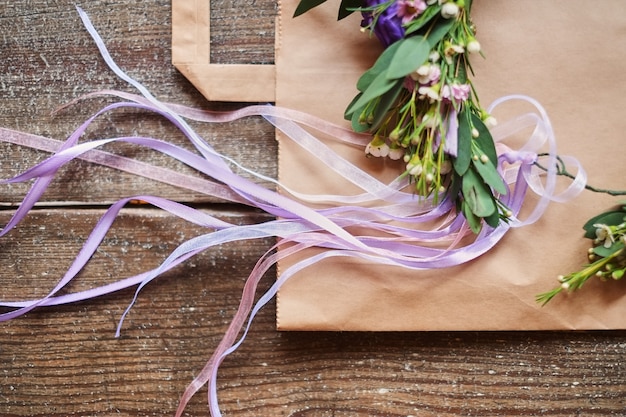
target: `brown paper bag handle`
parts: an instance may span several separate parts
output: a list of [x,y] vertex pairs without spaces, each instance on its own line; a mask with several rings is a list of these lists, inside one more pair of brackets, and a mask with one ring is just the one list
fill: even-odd
[[209,101],[274,102],[275,98],[276,73],[274,65],[232,64],[211,64],[210,59],[210,1],[172,0],[172,63]]

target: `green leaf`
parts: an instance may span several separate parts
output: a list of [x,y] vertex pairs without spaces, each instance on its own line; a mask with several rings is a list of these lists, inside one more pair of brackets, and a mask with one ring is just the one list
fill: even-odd
[[394,86],[388,92],[381,96],[379,103],[377,103],[372,122],[370,128],[373,131],[375,131],[385,117],[390,108],[393,106],[403,88],[403,80],[398,80]]
[[490,226],[494,228],[498,227],[500,223],[500,213],[497,209],[493,214],[485,218],[485,222]]
[[440,5],[434,5],[429,7],[416,19],[415,19],[408,24],[405,29],[405,37],[421,29],[434,17],[440,15],[441,7]]
[[436,44],[440,42],[444,37],[448,33],[449,33],[451,29],[455,22],[455,19],[444,19],[435,26],[433,30],[428,33],[426,37],[431,49],[435,48]]
[[338,16],[338,20],[341,20],[353,13],[357,9],[361,6],[362,0],[342,0],[339,9]]
[[403,39],[397,42],[399,45],[389,65],[387,72],[387,78],[394,79],[402,78],[414,71],[424,63],[428,58],[430,51],[430,45],[422,36],[414,36],[412,37]]
[[359,92],[351,101],[346,108],[344,112],[344,119],[349,121],[352,117],[353,113],[362,111],[362,109],[354,109],[352,112],[348,113],[348,109],[352,108],[355,103],[359,100],[363,93]]
[[357,82],[357,89],[362,92],[366,90],[369,86],[379,75],[387,70],[401,42],[395,42],[384,50],[371,68],[369,69],[363,74],[361,76]]
[[477,216],[482,218],[486,218],[492,215],[497,209],[492,195],[490,191],[478,175],[470,168],[463,177],[462,184],[462,191],[465,201],[469,206],[472,212]]
[[473,233],[478,234],[480,231],[482,226],[481,223],[481,219],[474,214],[469,206],[466,202],[462,202],[462,211],[465,218],[469,226]]
[[616,210],[612,210],[597,215],[588,220],[584,225],[583,228],[586,232],[584,236],[590,239],[596,239],[596,228],[594,224],[616,225],[626,221],[626,215],[625,211]]
[[471,158],[471,148],[472,140],[471,127],[467,110],[464,108],[458,115],[457,155],[452,161],[455,172],[460,176],[463,176],[470,166]]
[[383,72],[374,79],[365,91],[363,91],[361,96],[348,107],[345,114],[351,115],[355,110],[363,107],[369,103],[370,101],[383,95],[393,88],[398,82],[402,82],[402,80],[391,80],[387,78],[385,73]]
[[479,133],[479,137],[473,139],[479,147],[482,152],[489,158],[489,160],[494,167],[497,165],[497,153],[495,148],[495,144],[492,136],[488,129],[482,121],[478,116],[472,113],[471,116],[471,122],[474,128],[476,128]]
[[296,17],[324,3],[327,0],[301,0],[296,9],[294,13],[293,17]]
[[493,164],[489,162],[483,163],[480,159],[476,161],[472,159],[472,163],[478,173],[482,178],[486,184],[499,193],[505,196],[508,192],[508,189],[504,182],[502,177]]
[[612,244],[609,248],[607,248],[602,245],[594,247],[593,252],[597,255],[601,257],[607,257],[615,253],[615,252],[624,248],[624,243],[620,241],[617,241]]
[[363,110],[363,108],[360,108],[353,112],[351,117],[346,117],[346,118],[351,120],[351,126],[353,130],[354,131],[358,133],[364,133],[370,130],[370,124],[366,123],[361,123],[360,117]]

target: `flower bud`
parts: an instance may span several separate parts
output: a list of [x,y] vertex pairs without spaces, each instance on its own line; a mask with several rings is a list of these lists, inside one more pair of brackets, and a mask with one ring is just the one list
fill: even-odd
[[466,46],[466,50],[470,53],[476,53],[480,52],[481,48],[480,44],[476,39],[472,37],[468,42]]
[[458,5],[454,3],[450,2],[446,2],[448,3],[443,4],[441,10],[441,14],[443,18],[447,19],[456,18],[458,15],[460,10]]
[[408,170],[410,175],[414,176],[418,176],[423,172],[423,168],[421,164],[417,164],[409,168],[410,165],[406,166]]
[[494,128],[497,124],[497,119],[492,116],[488,116],[487,118],[483,120],[483,122],[487,128]]

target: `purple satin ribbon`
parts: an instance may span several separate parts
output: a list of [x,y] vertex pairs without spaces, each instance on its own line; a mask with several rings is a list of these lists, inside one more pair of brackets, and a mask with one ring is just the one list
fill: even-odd
[[[80,16],[110,68],[140,92],[141,96],[114,91],[105,91],[93,95],[112,94],[125,100],[103,108],[74,131],[64,143],[24,133],[0,128],[0,140],[55,152],[51,157],[3,183],[35,181],[19,208],[0,234],[4,235],[22,220],[44,192],[62,165],[76,158],[80,158],[238,203],[262,209],[278,218],[264,223],[241,226],[228,223],[189,207],[160,197],[140,195],[122,199],[111,206],[101,218],[67,272],[44,298],[28,301],[0,301],[0,305],[14,309],[0,315],[0,321],[10,320],[38,307],[56,305],[89,299],[133,286],[138,286],[133,300],[121,318],[116,333],[118,337],[124,319],[143,287],[158,276],[199,253],[217,245],[233,241],[273,237],[294,245],[276,252],[270,250],[261,258],[248,278],[239,308],[222,341],[205,367],[185,391],[176,414],[180,416],[191,396],[207,383],[209,390],[209,407],[213,416],[220,416],[216,388],[217,369],[224,358],[241,344],[255,315],[276,293],[282,284],[303,269],[312,267],[320,260],[333,257],[350,257],[369,262],[418,270],[449,267],[465,263],[489,251],[511,228],[531,224],[539,218],[550,201],[568,201],[585,187],[586,178],[581,166],[573,184],[561,194],[555,195],[556,172],[552,167],[543,177],[533,165],[539,151],[548,146],[548,167],[556,166],[556,144],[549,120],[539,103],[523,95],[502,98],[494,106],[513,100],[525,100],[536,106],[538,114],[523,115],[496,128],[493,133],[499,153],[499,169],[512,191],[501,198],[514,214],[510,224],[503,224],[494,229],[485,226],[471,243],[459,247],[459,240],[468,233],[463,217],[455,213],[454,205],[447,198],[434,206],[431,200],[419,201],[410,193],[403,191],[406,183],[402,178],[386,185],[340,157],[301,125],[312,127],[350,146],[364,147],[369,139],[304,113],[267,105],[251,106],[232,112],[216,113],[160,102],[139,83],[128,76],[115,64],[85,13],[78,8]],[[260,114],[314,157],[319,157],[329,168],[363,189],[362,194],[343,196],[301,194],[241,166],[235,161],[219,154],[191,128],[185,119],[218,123]],[[155,269],[86,291],[63,295],[55,295],[76,276],[95,252],[122,207],[134,199],[143,200],[185,220],[207,229],[207,233],[182,243]],[[96,118],[109,111],[125,107],[135,108],[161,115],[178,128],[196,148],[196,153],[154,138],[134,136],[102,139],[78,144],[78,139]],[[209,178],[199,178],[101,151],[97,148],[113,142],[125,142],[155,150],[183,162]],[[311,247],[321,247],[327,250],[303,260],[284,270],[271,288],[254,304],[257,286],[264,273],[279,260]],[[503,142],[514,133],[530,126],[536,128],[526,145],[516,151],[507,147]],[[233,164],[256,177],[276,183],[286,193],[277,193],[234,173]],[[534,209],[526,219],[517,219],[529,188],[541,195]],[[353,235],[346,229],[355,225],[372,233]],[[326,203],[326,209],[312,209],[306,203]],[[439,220],[438,227],[424,228],[435,220]],[[442,242],[449,244],[445,250],[440,248]],[[243,336],[236,339],[243,328]]]

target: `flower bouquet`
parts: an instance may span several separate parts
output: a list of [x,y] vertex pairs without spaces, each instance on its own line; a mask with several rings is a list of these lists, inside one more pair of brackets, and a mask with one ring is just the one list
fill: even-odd
[[[386,49],[371,67],[359,79],[356,86],[359,92],[346,109],[345,115],[356,132],[368,132],[373,138],[364,151],[368,156],[401,159],[405,162],[404,176],[409,178],[416,193],[423,197],[432,196],[435,205],[441,197],[453,200],[458,211],[463,213],[472,231],[478,234],[484,222],[493,227],[510,218],[513,213],[500,201],[499,196],[507,194],[508,189],[498,169],[496,149],[489,128],[495,126],[496,120],[481,107],[471,80],[472,71],[470,56],[481,54],[481,46],[475,36],[475,29],[470,18],[471,0],[453,2],[414,0],[366,0],[362,1],[342,1],[339,11],[340,19],[357,10],[362,13],[362,30],[374,33]],[[317,0],[302,0],[295,11],[297,16],[324,2]]]

